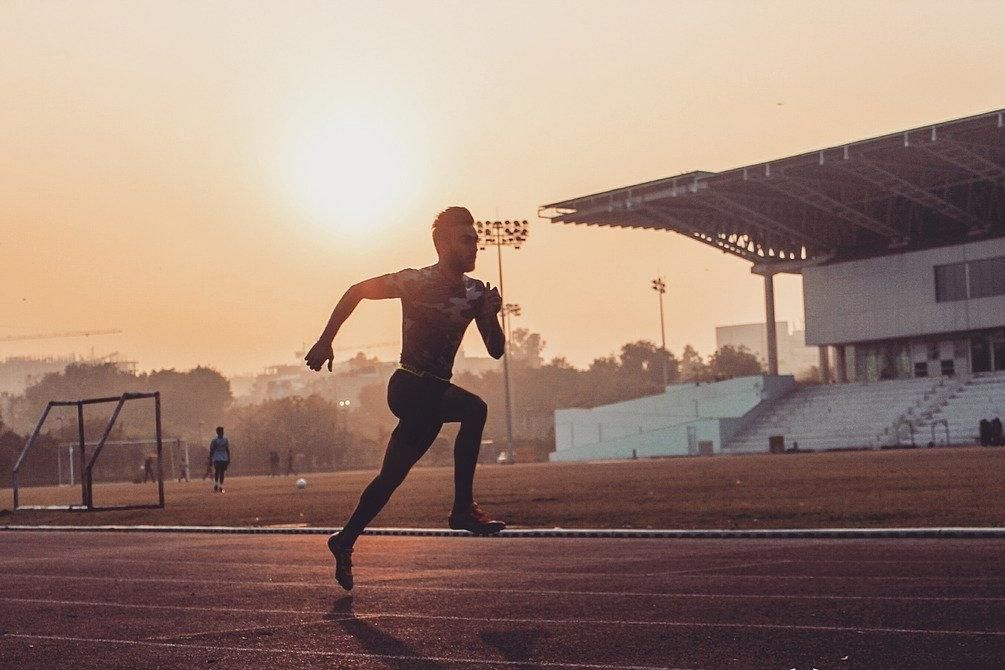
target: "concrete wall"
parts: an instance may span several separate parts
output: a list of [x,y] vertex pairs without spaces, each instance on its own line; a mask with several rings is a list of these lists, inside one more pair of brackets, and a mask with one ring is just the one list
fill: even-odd
[[836,344],[923,336],[1005,326],[1005,296],[936,303],[934,271],[936,265],[1005,256],[1005,237],[959,245],[807,268],[803,270],[804,307],[806,326],[806,344],[811,345]]
[[794,386],[793,377],[758,375],[714,383],[670,385],[662,394],[590,409],[565,409],[555,411],[556,450],[550,456],[551,461],[590,460],[632,458],[633,452],[640,457],[687,455],[694,452],[698,442],[711,441],[714,453],[721,451],[723,445],[752,418],[763,402],[773,400],[789,392]]

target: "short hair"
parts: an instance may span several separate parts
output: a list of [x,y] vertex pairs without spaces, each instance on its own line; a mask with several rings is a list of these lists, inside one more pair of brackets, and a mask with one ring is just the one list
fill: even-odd
[[216,432],[218,433],[222,433],[224,432],[224,428],[223,426],[219,426],[216,428]]
[[440,250],[441,238],[445,231],[461,227],[474,226],[474,218],[467,208],[459,206],[451,206],[441,212],[436,216],[432,225],[432,234],[434,245],[438,251]]

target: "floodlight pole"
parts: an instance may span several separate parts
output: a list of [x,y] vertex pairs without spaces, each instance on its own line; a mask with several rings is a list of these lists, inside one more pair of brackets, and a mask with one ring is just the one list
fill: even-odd
[[658,277],[651,282],[653,290],[657,292],[659,300],[660,322],[662,346],[662,370],[664,391],[669,384],[668,365],[668,353],[666,345],[664,310],[663,299],[664,301],[664,295],[667,291],[665,279]]
[[[503,246],[512,246],[517,250],[526,239],[528,230],[526,220],[522,221],[477,221],[476,225],[480,240],[480,246],[483,250],[489,245],[494,245],[497,250],[497,259],[499,282],[499,292],[504,295],[504,286],[501,250]],[[503,369],[507,436],[506,451],[511,453],[513,445],[511,384],[508,349],[508,341],[503,352]],[[506,310],[501,310],[502,328],[504,335],[508,332]]]

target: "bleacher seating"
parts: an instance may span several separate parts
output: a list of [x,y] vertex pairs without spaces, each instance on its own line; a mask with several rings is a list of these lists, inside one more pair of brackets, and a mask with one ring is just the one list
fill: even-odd
[[[876,448],[896,443],[898,438],[893,427],[907,417],[921,417],[943,388],[953,382],[951,378],[923,378],[919,379],[812,386],[798,389],[777,401],[744,430],[740,431],[725,447],[726,453],[762,452],[767,450],[769,436],[783,435],[787,449],[797,441],[800,449],[815,450],[850,448]],[[928,440],[919,438],[923,446]]]
[[919,431],[927,443],[932,437],[934,427],[934,441],[938,446],[946,442],[946,424],[948,424],[949,443],[955,445],[974,444],[979,442],[979,423],[981,419],[991,419],[998,417],[1005,422],[1005,373],[995,373],[978,375],[965,379],[954,388],[932,412],[919,423]]

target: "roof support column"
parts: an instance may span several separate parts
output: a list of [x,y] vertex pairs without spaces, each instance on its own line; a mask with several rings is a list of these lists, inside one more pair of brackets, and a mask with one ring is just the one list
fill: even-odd
[[837,383],[845,383],[848,381],[847,376],[847,357],[846,346],[842,344],[835,346],[835,379]]
[[776,327],[774,294],[773,279],[773,273],[769,272],[764,272],[764,281],[766,321],[768,369],[768,374],[773,375],[778,375],[777,336]]
[[831,379],[830,348],[828,345],[823,345],[818,347],[819,353],[819,378],[820,382],[825,384],[830,383]]

